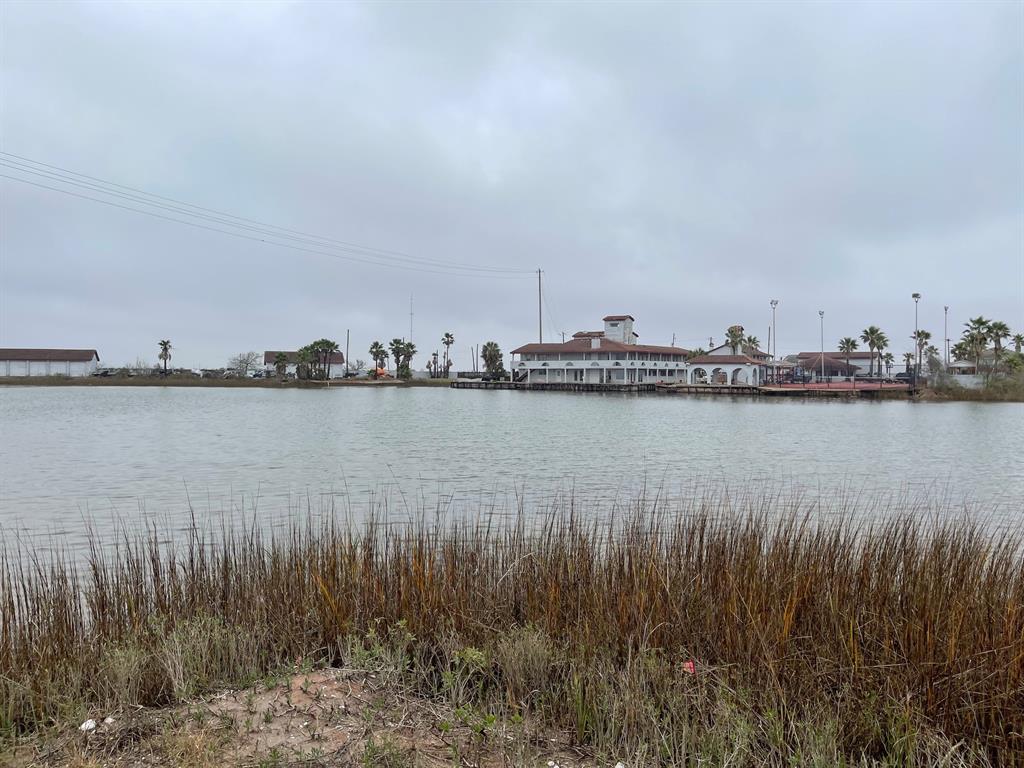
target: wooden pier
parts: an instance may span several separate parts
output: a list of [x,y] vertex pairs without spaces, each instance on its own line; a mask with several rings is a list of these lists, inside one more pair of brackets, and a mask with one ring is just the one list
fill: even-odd
[[656,386],[658,392],[674,394],[720,395],[733,396],[739,395],[754,396],[761,394],[760,390],[757,386],[743,385],[730,385],[726,384],[716,385],[699,384],[695,385],[677,384],[660,384]]
[[615,384],[603,384],[578,382],[552,383],[499,381],[485,382],[477,380],[459,381],[451,381],[451,388],[456,389],[518,390],[529,391],[589,392],[604,393],[650,393],[655,391],[657,385],[653,383]]

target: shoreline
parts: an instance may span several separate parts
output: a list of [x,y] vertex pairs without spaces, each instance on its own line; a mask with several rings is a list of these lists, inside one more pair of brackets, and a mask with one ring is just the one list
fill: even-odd
[[67,377],[47,376],[43,377],[0,377],[0,386],[77,387],[154,387],[262,389],[332,389],[342,387],[445,387],[451,382],[441,379],[416,379],[405,381],[394,379],[371,380],[367,379],[342,379],[326,381],[298,380],[280,381],[276,379],[255,379],[247,378],[225,379],[210,379],[170,376],[165,378],[154,376]]
[[[325,381],[293,380],[282,382],[275,379],[207,379],[178,376],[159,377],[149,376],[73,377],[46,376],[42,377],[0,377],[0,387],[134,387],[147,388],[162,387],[191,388],[315,390],[355,387],[429,388],[495,390],[500,389],[537,392],[546,391],[572,392],[572,388],[563,388],[556,385],[515,386],[507,382],[485,383],[477,380],[415,379],[404,381],[396,379],[373,380],[362,378]],[[964,402],[987,403],[1023,403],[1024,397],[1002,391],[991,393],[975,390],[923,389],[916,392],[895,388],[852,390],[830,389],[764,389],[749,387],[710,386],[702,390],[694,386],[652,385],[652,391],[615,391],[587,390],[588,394],[649,394],[704,398],[711,396],[717,398],[768,398],[776,400],[806,399],[827,400],[903,401],[917,403],[945,403]]]

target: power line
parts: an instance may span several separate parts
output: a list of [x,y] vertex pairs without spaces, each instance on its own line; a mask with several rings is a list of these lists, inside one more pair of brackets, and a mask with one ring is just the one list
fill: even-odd
[[[147,192],[143,190],[38,161],[11,153],[0,151],[0,155],[17,158],[17,161],[1,160],[5,163],[21,161],[18,165],[29,163],[76,177],[80,179],[88,179],[103,185],[125,189],[145,196],[248,223],[290,234],[321,241],[315,244],[331,243],[382,257],[428,263],[433,266],[522,274],[533,274],[531,270],[473,265],[411,256],[402,252],[360,245],[350,242],[290,229],[254,219],[250,219],[214,209]],[[110,194],[123,194],[101,188],[97,189],[93,186],[94,190]],[[37,175],[43,174],[29,168],[16,168]],[[191,212],[174,209],[191,216],[199,215]],[[147,200],[140,200],[148,205],[157,205]],[[240,226],[230,222],[221,222],[233,226]],[[273,236],[284,237],[276,232]]]
[[[402,252],[371,247],[288,228],[167,197],[7,152],[0,151],[0,164],[10,169],[122,199],[227,226],[267,235],[271,237],[364,256],[372,261],[366,262],[381,264],[380,260],[388,260],[420,266],[434,267],[440,270],[516,275],[532,274],[530,270],[475,265],[413,256]],[[83,195],[75,195],[99,202],[105,202]],[[43,188],[65,191],[38,184],[34,184]],[[27,183],[32,183],[16,177],[7,177]],[[132,195],[118,190],[128,190]]]
[[156,218],[197,228],[224,234],[234,237],[302,252],[333,257],[344,260],[411,271],[451,276],[470,277],[503,280],[530,280],[531,276],[520,276],[464,273],[421,268],[402,264],[396,264],[334,253],[278,242],[264,238],[234,232],[141,209],[51,186],[1,173],[0,177],[75,197],[150,216]]
[[557,335],[560,333],[564,333],[564,330],[560,328],[556,322],[550,307],[547,294],[550,293],[550,286],[548,289],[542,293],[542,302],[549,319],[551,327],[559,330],[552,331]]

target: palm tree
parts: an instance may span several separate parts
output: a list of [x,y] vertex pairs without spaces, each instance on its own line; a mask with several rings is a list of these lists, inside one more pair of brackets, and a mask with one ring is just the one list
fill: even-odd
[[753,335],[749,335],[744,339],[744,345],[751,351],[756,351],[759,347],[759,338]]
[[311,372],[311,367],[315,365],[315,358],[310,344],[301,348],[297,351],[296,370],[296,378],[301,379],[308,379],[315,377],[315,369]]
[[845,355],[845,360],[848,371],[850,367],[850,354],[858,349],[858,344],[857,340],[851,337],[844,337],[839,341],[838,350]]
[[158,357],[163,363],[163,375],[167,376],[167,365],[171,358],[171,353],[172,345],[170,340],[162,340],[158,342],[160,350]]
[[990,338],[990,321],[981,316],[969,319],[965,326],[966,330],[963,335],[963,340],[970,349],[976,368],[979,373],[981,368],[981,359]]
[[1015,352],[1019,354],[1022,352],[1022,347],[1024,347],[1024,334],[1018,333],[1012,336],[1011,340],[1013,343],[1015,348]]
[[917,350],[917,363],[916,372],[919,373],[921,368],[922,354],[928,342],[931,338],[931,333],[927,331],[918,329],[911,337],[913,341],[914,339]]
[[442,342],[444,346],[444,365],[445,375],[447,376],[451,364],[449,348],[454,344],[455,338],[451,332],[445,332],[442,338]]
[[330,379],[332,357],[340,351],[340,347],[338,343],[329,339],[324,338],[317,341],[312,345],[320,361],[320,371],[323,378]]
[[886,376],[891,375],[891,371],[894,360],[894,355],[890,352],[886,352],[882,358],[886,366]]
[[503,360],[503,356],[499,346],[495,341],[488,341],[482,346],[480,354],[487,372],[493,375],[501,375],[504,371]]
[[914,360],[914,353],[910,352],[903,353],[903,357],[905,364],[907,373],[910,373]]
[[965,336],[972,334],[983,334],[986,338],[986,342],[989,335],[990,325],[991,321],[981,316],[974,318],[969,318],[969,321],[965,324]]
[[883,351],[889,347],[890,342],[885,333],[879,330],[875,337],[875,348],[878,353],[878,375],[881,377],[882,373]]
[[869,364],[869,376],[873,375],[874,369],[874,352],[877,347],[876,341],[882,332],[877,326],[872,325],[862,331],[860,338],[868,347],[870,353]]
[[385,367],[388,356],[388,351],[380,341],[374,341],[369,348],[369,353],[374,361],[375,366],[374,377],[376,377],[376,371]]
[[991,321],[989,324],[989,337],[994,345],[996,358],[998,359],[1001,353],[1003,340],[1009,338],[1011,334],[1010,330],[1006,323],[999,321]]
[[744,328],[740,325],[733,325],[728,328],[726,332],[726,342],[731,348],[734,355],[738,354],[744,342]]
[[398,376],[402,360],[405,342],[400,338],[395,337],[388,345],[395,365],[395,376]]
[[287,372],[288,358],[286,354],[282,352],[278,352],[275,356],[274,361],[274,365],[275,371],[278,377],[283,378]]
[[692,350],[687,354],[687,359],[691,360],[704,355],[708,353],[703,347],[699,347]]

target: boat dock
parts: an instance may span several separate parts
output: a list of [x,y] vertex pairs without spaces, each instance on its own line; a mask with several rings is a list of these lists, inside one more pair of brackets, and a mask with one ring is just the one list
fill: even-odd
[[856,398],[875,399],[907,396],[914,394],[906,385],[887,385],[883,388],[838,386],[834,387],[767,386],[733,385],[635,383],[631,384],[602,384],[577,382],[555,383],[467,380],[451,381],[450,388],[457,389],[547,391],[589,393],[653,393],[716,396],[753,396],[810,398]]
[[602,393],[650,393],[656,390],[657,385],[653,383],[615,384],[603,384],[576,382],[554,383],[528,382],[493,381],[487,382],[476,380],[458,381],[451,382],[451,388],[456,389],[520,390],[529,391],[591,392]]

